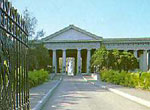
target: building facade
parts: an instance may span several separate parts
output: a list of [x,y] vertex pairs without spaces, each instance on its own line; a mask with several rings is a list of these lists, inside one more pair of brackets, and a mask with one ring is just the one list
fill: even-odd
[[[47,37],[42,39],[42,41],[47,49],[49,50],[50,55],[52,58],[53,59],[51,63],[53,67],[53,72],[57,73],[60,72],[60,68],[62,73],[66,73],[66,59],[67,57],[71,57],[75,58],[75,73],[90,73],[93,71],[91,67],[90,69],[90,60],[92,55],[96,49],[100,48],[102,44],[105,45],[108,50],[118,49],[118,50],[122,51],[124,50],[133,52],[136,58],[138,58],[140,65],[140,69],[144,71],[147,71],[149,68],[149,58],[150,42],[150,38],[113,38],[115,39],[111,38],[106,39],[99,36],[93,34],[84,30],[73,25],[69,25],[69,26]],[[59,59],[62,58],[62,67],[60,67],[59,66]]]

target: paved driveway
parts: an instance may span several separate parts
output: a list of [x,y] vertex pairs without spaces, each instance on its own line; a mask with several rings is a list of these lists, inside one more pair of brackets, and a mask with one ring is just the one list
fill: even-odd
[[73,77],[65,77],[61,84],[57,89],[54,94],[45,105],[43,109],[41,110],[150,110],[150,108],[145,107],[129,100],[106,90],[98,87],[96,87],[93,85],[84,81],[81,76],[77,76]]

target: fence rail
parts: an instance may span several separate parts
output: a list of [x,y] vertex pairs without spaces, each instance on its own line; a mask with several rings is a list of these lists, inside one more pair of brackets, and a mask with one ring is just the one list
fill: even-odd
[[27,30],[25,22],[20,14],[18,14],[17,10],[13,7],[12,7],[11,3],[6,0],[0,0],[0,110],[29,110],[29,96],[28,77],[28,70],[27,66],[28,62],[27,61],[28,41],[28,37]]

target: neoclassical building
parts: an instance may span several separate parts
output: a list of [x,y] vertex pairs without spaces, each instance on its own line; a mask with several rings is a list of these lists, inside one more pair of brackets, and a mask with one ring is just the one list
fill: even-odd
[[[52,58],[53,59],[51,63],[53,66],[53,72],[57,73],[60,72],[66,73],[66,58],[71,57],[75,59],[75,73],[89,73],[93,71],[90,67],[90,60],[92,55],[96,49],[100,48],[102,44],[105,45],[108,50],[117,49],[121,51],[123,51],[124,50],[133,52],[136,58],[137,57],[139,59],[140,67],[141,70],[146,71],[149,69],[149,58],[150,42],[150,38],[108,38],[106,39],[100,36],[95,35],[80,28],[73,25],[69,25],[69,26],[51,35],[46,37],[47,38],[42,39],[42,41],[47,49],[49,50],[50,55]],[[62,67],[59,66],[59,59],[62,58]]]

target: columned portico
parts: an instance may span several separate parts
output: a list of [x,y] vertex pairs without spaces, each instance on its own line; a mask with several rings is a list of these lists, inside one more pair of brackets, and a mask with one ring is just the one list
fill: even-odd
[[[79,74],[84,72],[88,73],[92,72],[90,70],[90,65],[91,53],[89,49],[95,49],[100,48],[102,40],[102,37],[98,36],[95,35],[91,33],[77,27],[73,25],[71,25],[59,31],[58,32],[51,35],[43,39],[44,44],[47,49],[52,50],[53,50],[53,70],[56,74],[57,70],[56,69],[57,67],[59,71],[58,63],[59,64],[63,66],[59,69],[62,70],[62,73],[66,73],[68,70],[67,71],[68,64],[66,67],[66,60],[68,57],[72,57],[75,58],[75,64],[74,71],[75,73],[73,74]],[[61,62],[57,62],[56,64],[56,57],[57,59],[62,58],[62,64]],[[58,52],[59,55],[56,55]],[[57,53],[56,54],[56,49],[57,51]],[[62,55],[61,53],[62,51]]]
[[57,62],[56,64],[57,60],[56,55],[56,50],[53,50],[53,72],[56,73],[57,73]]
[[[62,69],[62,73],[66,73],[66,57],[74,57],[75,59],[75,73],[80,73],[84,72],[89,73],[93,71],[93,67],[91,70],[90,59],[91,61],[91,56],[93,53],[92,49],[97,49],[101,47],[101,44],[105,45],[105,46],[107,50],[111,50],[115,49],[123,51],[128,50],[134,53],[134,56],[139,59],[140,69],[143,71],[147,71],[150,67],[149,66],[150,61],[149,57],[150,57],[149,53],[148,53],[150,49],[150,38],[117,38],[111,39],[113,38],[104,39],[101,37],[93,34],[84,30],[73,25],[69,25],[69,26],[47,37],[43,39],[42,40],[42,41],[47,49],[52,50],[53,50],[53,57],[51,56],[53,59],[53,72],[57,73],[57,68],[58,64],[56,63],[60,56],[61,58],[62,56],[62,67],[59,69]],[[62,51],[60,53],[59,51],[59,56],[56,55],[56,50]],[[69,54],[72,53],[74,53],[72,55],[68,55],[68,53],[69,50],[74,52],[69,52]],[[82,55],[82,54],[86,54],[87,55]],[[49,55],[52,55],[52,51],[51,54]],[[66,51],[67,49],[67,53]]]
[[62,72],[65,73],[66,73],[66,50],[63,50],[63,59]]
[[87,51],[87,73],[90,73],[90,66],[91,54],[91,50],[89,48]]

